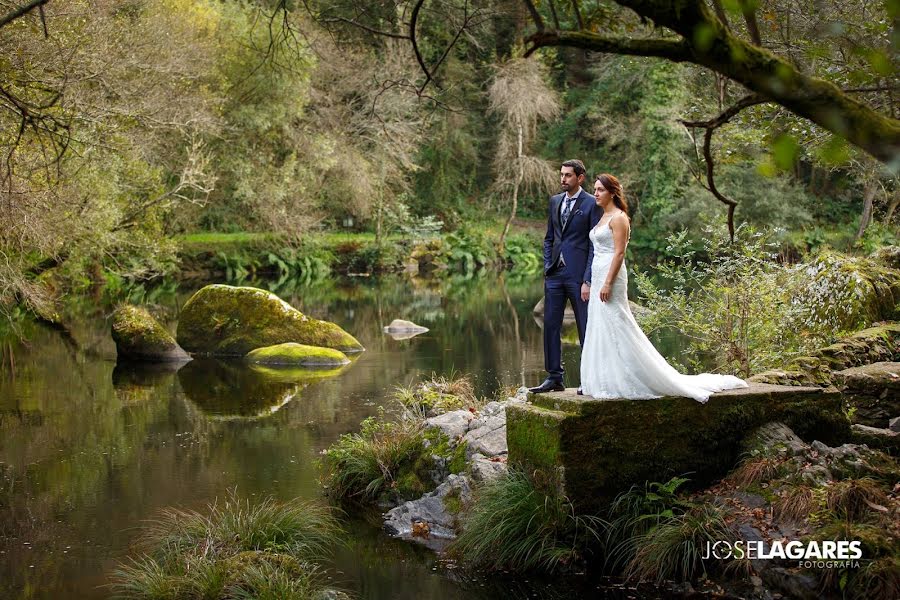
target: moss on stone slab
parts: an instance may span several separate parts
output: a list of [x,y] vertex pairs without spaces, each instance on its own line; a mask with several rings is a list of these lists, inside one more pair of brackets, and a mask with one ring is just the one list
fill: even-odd
[[340,351],[334,349],[288,342],[281,344],[254,349],[245,356],[247,361],[258,364],[279,365],[322,366],[340,366],[350,362],[346,355]]
[[217,284],[204,287],[192,296],[183,307],[178,323],[177,340],[188,351],[207,355],[242,356],[254,349],[290,342],[336,349],[345,352],[360,352],[364,349],[356,339],[336,324],[308,317],[271,292],[251,287],[235,287]]
[[182,350],[168,331],[144,308],[130,305],[123,305],[116,309],[113,315],[112,324],[112,337],[116,345],[119,358],[143,360],[164,361],[179,361],[190,360],[190,356]]
[[574,415],[562,411],[550,410],[532,405],[509,404],[506,409],[507,425],[507,439],[510,462],[536,469],[541,469],[551,472],[561,464],[560,450],[562,439],[561,427],[564,421]]
[[673,476],[685,474],[697,485],[710,482],[725,475],[739,458],[741,440],[747,432],[769,421],[778,420],[788,424],[803,439],[817,439],[827,443],[841,443],[849,439],[849,423],[843,413],[840,395],[815,388],[769,386],[758,384],[744,390],[733,390],[713,395],[705,405],[688,398],[667,397],[651,400],[595,400],[570,393],[542,395],[534,399],[539,402],[553,402],[567,410],[559,411],[532,405],[507,407],[507,434],[510,462],[531,469],[563,468],[567,494],[580,509],[595,511],[621,492],[646,481],[665,481]]

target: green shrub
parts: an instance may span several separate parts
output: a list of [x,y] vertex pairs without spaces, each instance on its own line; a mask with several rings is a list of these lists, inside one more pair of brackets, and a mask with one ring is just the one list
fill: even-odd
[[212,504],[207,514],[187,510],[167,509],[147,527],[137,545],[145,552],[139,557],[119,566],[113,573],[111,587],[115,597],[141,599],[309,598],[324,588],[316,562],[327,557],[338,536],[339,527],[330,509],[315,503],[296,500],[282,504],[269,498],[254,504],[231,495],[222,505]]
[[343,500],[389,502],[416,498],[434,485],[427,473],[433,466],[430,452],[426,452],[424,431],[421,422],[410,420],[390,422],[374,416],[362,421],[360,433],[343,435],[325,451],[322,460],[323,470],[323,483],[330,497]]
[[590,545],[599,539],[599,518],[576,515],[572,504],[559,490],[558,482],[554,480],[538,482],[522,472],[511,469],[507,475],[491,481],[476,491],[475,502],[464,522],[462,532],[450,547],[451,551],[472,566],[494,570],[507,569],[515,571],[541,570],[549,572],[572,566],[582,558]]
[[826,344],[843,332],[857,330],[876,320],[890,318],[900,295],[900,279],[897,272],[870,259],[823,251],[808,261],[794,266],[777,262],[777,246],[771,239],[777,232],[759,232],[741,225],[732,244],[723,229],[708,230],[702,254],[708,259],[695,263],[695,253],[686,232],[670,237],[668,251],[674,257],[658,263],[655,278],[639,273],[636,281],[644,304],[653,309],[639,316],[645,331],[676,329],[690,341],[680,357],[696,369],[712,367],[716,370],[745,376],[786,365],[791,359]]
[[707,575],[707,564],[701,557],[707,542],[712,543],[722,540],[734,542],[736,537],[726,522],[723,510],[713,505],[693,506],[682,514],[668,518],[653,527],[634,541],[635,553],[625,570],[627,577],[640,581],[651,580],[660,585],[664,580],[689,581],[695,579],[699,574]]

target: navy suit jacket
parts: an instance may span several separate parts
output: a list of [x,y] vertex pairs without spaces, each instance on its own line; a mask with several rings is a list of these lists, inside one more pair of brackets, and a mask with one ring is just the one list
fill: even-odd
[[573,205],[570,217],[563,229],[560,216],[560,207],[566,196],[565,192],[550,197],[547,232],[543,244],[544,274],[546,275],[557,262],[561,253],[571,276],[582,282],[591,282],[591,265],[593,258],[593,246],[588,236],[591,229],[600,221],[603,211],[596,203],[595,197],[582,189]]

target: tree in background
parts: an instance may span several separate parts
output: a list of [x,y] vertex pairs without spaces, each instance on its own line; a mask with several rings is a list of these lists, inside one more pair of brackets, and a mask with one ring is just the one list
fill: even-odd
[[536,135],[538,123],[554,118],[559,113],[560,105],[555,92],[548,84],[548,75],[546,67],[536,60],[516,58],[498,66],[494,79],[489,88],[490,111],[500,117],[500,122],[494,159],[495,188],[502,193],[511,189],[511,202],[510,211],[498,242],[498,252],[503,255],[506,236],[517,211],[520,188],[529,188],[541,191],[553,188],[555,179],[554,167],[545,160],[527,153]]

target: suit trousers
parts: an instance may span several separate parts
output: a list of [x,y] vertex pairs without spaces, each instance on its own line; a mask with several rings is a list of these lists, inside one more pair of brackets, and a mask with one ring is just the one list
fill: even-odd
[[545,367],[549,379],[562,383],[564,371],[562,363],[562,327],[566,302],[570,302],[574,310],[580,345],[584,344],[587,316],[587,302],[581,301],[582,274],[571,274],[565,265],[558,264],[545,276],[544,287],[544,325],[543,332]]

